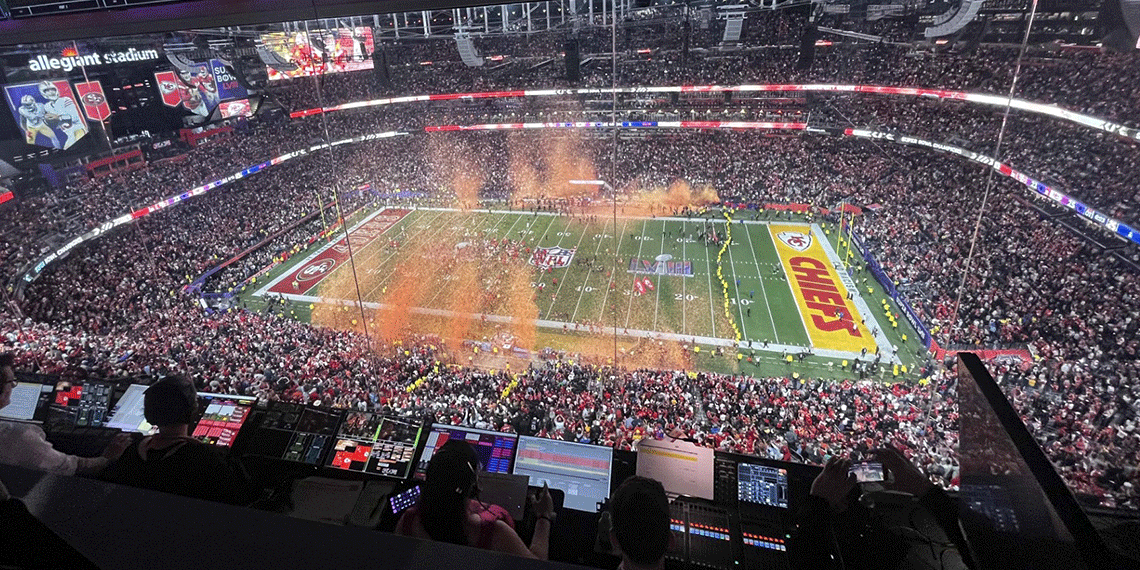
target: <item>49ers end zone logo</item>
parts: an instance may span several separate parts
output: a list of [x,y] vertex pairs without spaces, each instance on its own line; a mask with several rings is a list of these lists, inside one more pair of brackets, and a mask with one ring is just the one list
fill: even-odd
[[337,263],[335,259],[327,258],[310,264],[298,273],[296,279],[303,282],[321,279],[335,267]]
[[779,240],[789,247],[800,252],[806,251],[812,245],[812,235],[799,232],[787,231],[776,234]]

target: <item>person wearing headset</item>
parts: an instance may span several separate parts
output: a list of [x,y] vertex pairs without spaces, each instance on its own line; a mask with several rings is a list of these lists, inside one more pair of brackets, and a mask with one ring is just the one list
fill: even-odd
[[530,547],[526,546],[509,522],[510,518],[501,508],[494,505],[487,507],[475,499],[478,493],[477,479],[479,457],[471,445],[461,440],[449,440],[435,452],[427,469],[419,501],[402,515],[396,527],[397,534],[475,547],[530,558],[547,559],[551,525],[555,517],[552,498],[545,486],[534,503],[538,518]]

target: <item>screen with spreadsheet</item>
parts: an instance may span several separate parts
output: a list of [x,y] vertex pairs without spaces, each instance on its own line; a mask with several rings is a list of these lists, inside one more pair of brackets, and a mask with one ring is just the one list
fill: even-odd
[[739,501],[781,508],[788,508],[788,483],[787,470],[779,468],[747,463],[739,463],[738,467]]
[[510,473],[519,437],[515,434],[440,424],[434,424],[428,436],[416,470],[416,479],[422,479],[426,474],[427,467],[435,451],[451,439],[463,439],[472,445],[479,456],[482,470],[495,473]]
[[146,422],[144,414],[144,396],[147,386],[138,384],[131,384],[123,395],[118,401],[111,412],[110,417],[105,423],[106,427],[119,429],[123,431],[143,433],[149,435],[156,429]]
[[609,497],[613,448],[542,438],[522,436],[519,441],[513,474],[530,476],[530,486],[540,486],[545,483],[549,486],[565,492],[564,507],[587,512],[596,512],[598,503]]

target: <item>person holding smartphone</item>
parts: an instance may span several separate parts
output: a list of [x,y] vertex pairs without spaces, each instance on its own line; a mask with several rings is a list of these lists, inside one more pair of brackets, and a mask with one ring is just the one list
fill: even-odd
[[972,567],[957,521],[958,508],[955,502],[934,484],[896,449],[888,447],[873,450],[867,454],[875,462],[856,465],[849,459],[834,455],[813,482],[808,499],[798,513],[798,527],[789,541],[788,550],[793,568],[812,569],[895,568],[906,555],[909,545],[872,516],[871,511],[858,500],[862,492],[856,473],[879,481],[864,480],[864,484],[872,484],[880,489],[912,495],[934,515],[935,520],[955,545],[967,566]]
[[547,559],[551,526],[556,516],[551,496],[545,486],[533,502],[537,517],[534,534],[529,548],[520,538],[510,523],[495,514],[497,509],[486,509],[476,498],[478,494],[479,457],[470,444],[462,440],[453,439],[448,441],[435,452],[430,462],[417,504],[404,512],[396,527],[396,534],[492,550],[529,558]]

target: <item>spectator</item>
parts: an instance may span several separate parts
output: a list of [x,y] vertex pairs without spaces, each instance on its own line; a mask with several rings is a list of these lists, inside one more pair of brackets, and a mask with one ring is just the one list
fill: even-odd
[[663,570],[666,551],[676,539],[670,528],[670,513],[668,499],[661,483],[653,479],[632,475],[624,481],[615,492],[610,502],[612,529],[609,537],[622,559],[621,570]]
[[157,427],[158,433],[135,442],[118,460],[104,471],[103,478],[112,482],[197,498],[235,504],[248,503],[248,482],[241,470],[230,463],[215,448],[188,436],[189,427],[197,407],[197,394],[192,383],[182,377],[168,376],[147,389],[144,396],[144,416],[147,422]]
[[434,453],[427,470],[419,503],[404,513],[397,526],[396,533],[405,535],[492,550],[529,558],[547,559],[550,528],[554,518],[553,502],[545,486],[535,505],[538,516],[531,545],[527,547],[508,523],[496,515],[482,516],[483,509],[472,513],[477,493],[477,474],[480,468],[478,456],[470,444],[460,440],[450,440]]
[[[62,453],[54,449],[47,440],[44,431],[36,424],[4,420],[0,420],[0,463],[2,463],[64,475],[82,474],[87,475],[97,474],[122,455],[130,441],[129,435],[118,434],[99,457],[85,458]],[[13,354],[0,354],[0,410],[11,404],[11,398],[16,382],[13,366]]]

